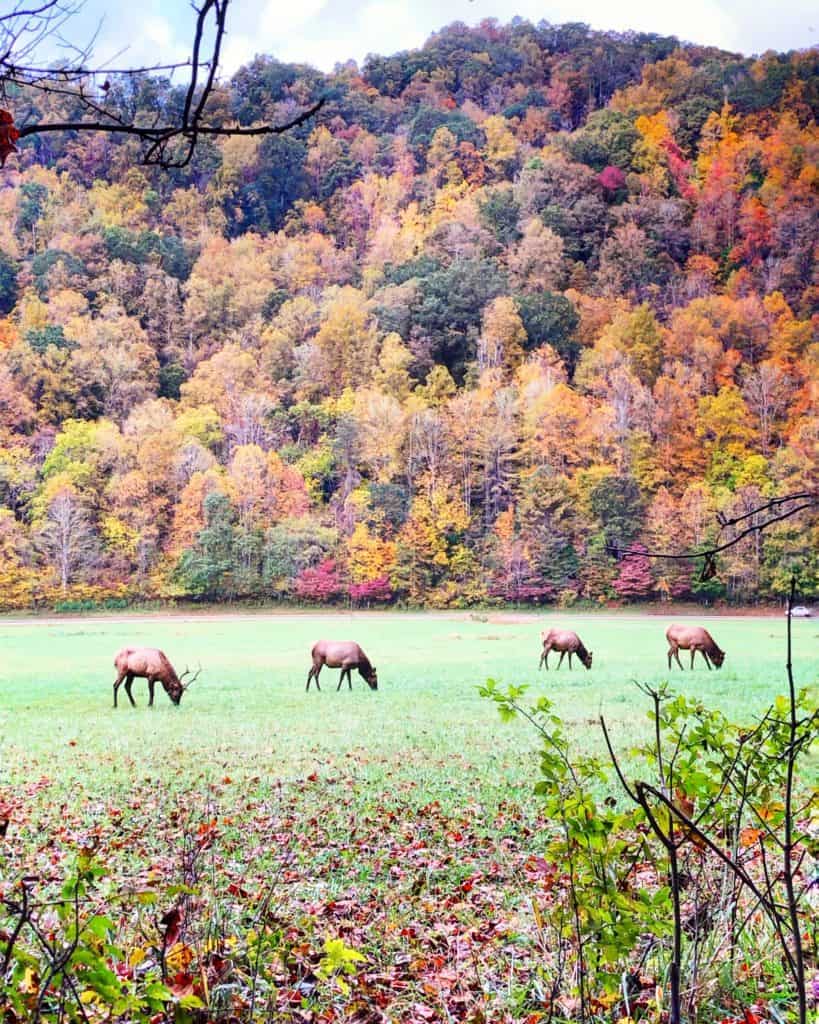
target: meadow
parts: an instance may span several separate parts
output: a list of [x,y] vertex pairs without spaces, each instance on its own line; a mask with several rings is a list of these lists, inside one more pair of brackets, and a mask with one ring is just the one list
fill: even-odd
[[[505,683],[531,683],[533,694],[546,693],[576,732],[580,747],[596,743],[596,715],[602,710],[628,746],[643,729],[642,700],[633,682],[669,679],[680,692],[701,698],[735,718],[756,713],[784,688],[785,618],[699,617],[729,654],[723,670],[709,672],[698,658],[693,672],[666,669],[665,618],[639,615],[411,614],[350,613],[252,615],[207,614],[0,621],[0,728],[3,738],[3,770],[11,783],[46,763],[56,780],[101,776],[132,757],[147,774],[162,767],[203,776],[248,772],[273,780],[294,780],[322,765],[355,755],[366,778],[384,765],[403,774],[414,774],[433,787],[441,770],[455,783],[447,758],[467,758],[482,780],[496,777],[499,762],[513,784],[524,783],[529,774],[527,752],[531,747],[525,726],[503,727],[476,691],[488,676]],[[124,644],[161,646],[178,669],[202,666],[202,674],[176,710],[158,686],[156,708],[148,711],[146,682],[134,682],[137,709],[130,708],[122,690],[117,714],[112,710],[113,654]],[[325,668],[321,693],[303,692],[313,640],[323,636],[358,639],[379,670],[380,690],[373,694],[356,675],[353,692],[336,693],[338,672]],[[575,664],[538,672],[539,629],[569,622],[595,654],[591,672]],[[795,649],[803,685],[815,679],[819,662],[815,622],[794,621]]]
[[[531,696],[550,696],[579,752],[603,751],[597,716],[604,713],[619,748],[626,752],[649,733],[646,700],[633,683],[671,680],[676,689],[744,722],[753,719],[784,689],[785,617],[699,617],[728,654],[722,671],[709,671],[698,658],[694,671],[666,670],[665,618],[634,614],[540,615],[491,613],[198,614],[0,621],[0,808],[10,820],[2,853],[5,879],[31,875],[44,895],[61,884],[80,850],[91,851],[108,873],[101,905],[150,888],[162,905],[172,885],[197,883],[221,906],[221,928],[257,907],[275,905],[288,953],[274,987],[297,1019],[344,1019],[348,1017],[299,1017],[295,1008],[318,1005],[322,942],[339,936],[367,958],[369,983],[395,1020],[467,1019],[457,1008],[492,999],[514,1016],[531,1003],[535,954],[529,894],[548,830],[535,795],[538,737],[525,721],[504,722],[476,690],[489,676],[505,684],[531,683]],[[146,682],[134,681],[135,710],[120,690],[120,708],[112,709],[113,655],[123,644],[160,646],[179,670],[200,665],[203,672],[177,709],[157,686],[156,707],[148,709]],[[371,692],[357,675],[351,691],[336,692],[338,671],[323,669],[321,692],[305,692],[310,646],[319,637],[358,639],[379,670],[379,691]],[[539,630],[553,624],[572,624],[595,655],[591,672],[578,666],[538,672]],[[816,622],[793,622],[797,685],[815,684],[819,667]],[[118,927],[125,950],[149,944],[124,909]],[[331,1008],[343,995],[334,987],[322,1005]]]

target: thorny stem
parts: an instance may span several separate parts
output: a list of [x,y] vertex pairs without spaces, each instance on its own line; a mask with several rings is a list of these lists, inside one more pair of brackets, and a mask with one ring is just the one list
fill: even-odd
[[795,763],[798,751],[797,732],[799,725],[797,717],[797,702],[792,663],[792,615],[797,579],[792,575],[788,603],[787,626],[787,656],[786,667],[789,689],[789,740],[787,758],[787,770],[785,794],[784,842],[783,855],[784,879],[788,902],[788,913],[790,920],[793,945],[794,979],[796,983],[800,1024],[807,1024],[807,1008],[803,953],[798,906],[794,884],[793,855],[793,784]]
[[669,843],[668,847],[669,857],[670,886],[672,895],[674,923],[673,936],[673,952],[670,967],[670,1018],[671,1024],[680,1024],[681,1016],[680,981],[680,968],[682,953],[682,927],[680,897],[681,892],[678,859],[678,847],[675,841],[673,823],[669,824]]
[[22,903],[19,909],[19,916],[15,926],[8,940],[2,971],[0,971],[0,976],[5,976],[9,966],[14,946],[19,935],[28,919],[29,914],[28,893],[28,887],[23,883],[22,888],[23,893],[22,898]]
[[[771,920],[797,990],[799,1024],[807,1023],[807,1003],[799,902],[795,880],[804,856],[794,859],[794,780],[796,759],[807,739],[807,732],[815,719],[815,714],[800,720],[795,683],[793,678],[791,614],[795,593],[795,578],[792,578],[788,606],[787,637],[787,670],[789,689],[788,735],[784,803],[784,840],[780,841],[760,815],[764,831],[783,851],[782,879],[788,899],[783,903],[777,900],[775,890],[776,881],[769,872],[765,848],[760,838],[761,859],[765,878],[764,892],[759,888],[735,855],[723,851],[702,828],[703,812],[693,819],[676,805],[673,798],[673,779],[666,779],[661,741],[660,718],[661,692],[643,687],[654,703],[656,754],[660,779],[658,788],[639,781],[633,787],[627,782],[616,754],[603,715],[599,718],[610,759],[619,780],[629,797],[642,808],[652,829],[668,852],[674,917],[673,958],[670,971],[671,989],[671,1023],[680,1024],[679,974],[682,936],[680,909],[679,843],[675,835],[675,823],[679,823],[685,836],[700,842],[722,862],[736,882],[750,891]],[[738,751],[731,761],[719,791],[720,797],[729,784],[741,797],[740,808],[747,800],[748,772],[746,768],[741,787],[732,779],[742,754],[750,748],[758,754],[759,750],[751,740],[763,743],[770,733],[765,727],[771,717],[772,709],[763,718],[748,737],[740,737]],[[669,814],[667,828],[662,827],[651,806],[650,798],[662,805]],[[735,916],[731,924],[731,943],[737,937]],[[715,806],[716,800],[709,800],[709,808]],[[784,927],[787,920],[789,937]]]

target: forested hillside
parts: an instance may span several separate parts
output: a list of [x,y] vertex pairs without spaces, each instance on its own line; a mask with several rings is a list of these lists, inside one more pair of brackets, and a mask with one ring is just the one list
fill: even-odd
[[[769,496],[814,486],[819,431],[816,416],[819,51],[745,58],[664,38],[517,22],[444,29],[419,50],[340,66],[332,76],[259,57],[217,92],[214,110],[243,124],[286,118],[323,94],[328,101],[316,120],[282,136],[202,141],[189,168],[168,173],[140,167],[134,143],[85,134],[34,137],[0,174],[0,608],[160,597],[454,605],[483,602],[682,598],[753,600],[781,595],[795,563],[803,592],[817,588],[817,528],[796,518],[727,552],[718,578],[702,582],[691,564],[614,559],[614,548],[683,549],[713,537],[717,513],[738,514]],[[146,78],[134,90],[113,79],[106,100],[127,113],[177,110],[183,93],[168,82]],[[32,98],[38,116],[60,119],[68,100],[56,93]]]

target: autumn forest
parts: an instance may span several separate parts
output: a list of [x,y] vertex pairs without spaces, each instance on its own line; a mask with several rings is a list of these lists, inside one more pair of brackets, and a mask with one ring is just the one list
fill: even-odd
[[[339,65],[331,75],[260,56],[215,91],[212,106],[241,124],[282,119],[325,96],[318,116],[282,135],[204,140],[184,170],[144,168],[129,138],[57,133],[26,139],[0,176],[0,608],[121,606],[143,600],[282,600],[302,603],[450,607],[507,602],[531,604],[660,600],[779,601],[795,568],[803,594],[819,588],[819,526],[804,517],[789,520],[726,551],[717,576],[704,580],[694,563],[650,560],[643,551],[685,551],[713,540],[719,516],[739,515],[774,495],[816,486],[819,281],[816,277],[819,51],[744,57],[648,34],[618,34],[518,21],[443,28],[420,50]],[[108,99],[127,116],[178,109],[182,91],[170,81],[146,77],[111,84]],[[70,99],[41,92],[29,99],[43,118],[68,118]]]

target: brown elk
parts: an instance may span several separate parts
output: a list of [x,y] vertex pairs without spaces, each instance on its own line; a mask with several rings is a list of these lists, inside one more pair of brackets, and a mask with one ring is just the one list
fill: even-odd
[[308,675],[306,690],[309,690],[311,681],[315,680],[316,688],[320,691],[319,676],[322,667],[342,668],[337,689],[340,690],[346,674],[349,688],[352,691],[351,670],[355,668],[373,691],[378,689],[378,683],[376,669],[370,662],[363,650],[357,643],[351,641],[337,642],[322,640],[314,644],[311,654],[313,664]]
[[179,678],[166,655],[159,649],[142,647],[138,648],[126,647],[117,652],[114,661],[118,674],[113,686],[114,707],[117,708],[117,696],[120,685],[125,681],[125,691],[132,706],[136,706],[131,690],[134,677],[147,678],[149,693],[149,707],[153,706],[155,685],[159,681],[173,703],[178,706],[184,692],[195,680],[201,672],[201,666],[187,683],[183,683],[184,677],[191,672],[187,668]]
[[691,651],[691,668],[693,671],[695,652],[700,651],[710,671],[712,661],[717,669],[721,668],[726,654],[717,645],[709,633],[703,627],[693,626],[670,625],[665,633],[669,644],[668,657],[668,668],[672,668],[672,656],[676,659],[678,666],[683,669],[679,654],[680,649]]
[[560,652],[560,658],[557,666],[558,670],[566,654],[569,654],[569,668],[572,668],[572,655],[576,654],[583,665],[589,670],[592,665],[592,652],[587,650],[578,636],[574,631],[551,629],[541,633],[543,648],[539,665],[539,669],[545,666],[548,670],[548,654],[553,650]]

